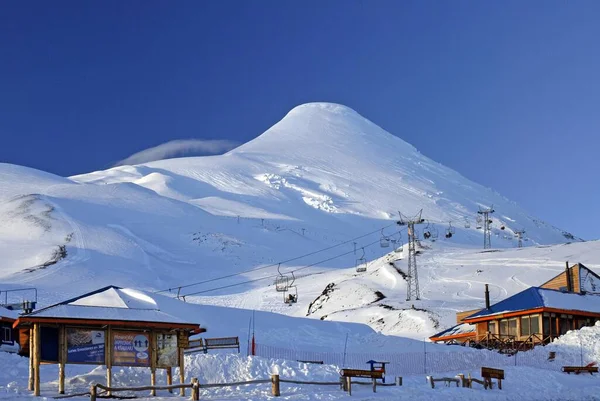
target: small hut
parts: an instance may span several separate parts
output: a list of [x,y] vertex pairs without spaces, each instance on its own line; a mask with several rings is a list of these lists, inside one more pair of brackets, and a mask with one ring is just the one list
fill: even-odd
[[133,289],[109,286],[19,317],[12,325],[18,329],[23,353],[30,356],[30,369],[29,388],[36,396],[40,396],[40,363],[55,363],[59,365],[59,393],[64,395],[65,364],[105,365],[107,369],[107,386],[111,387],[112,366],[148,367],[151,371],[152,386],[156,383],[156,369],[163,368],[167,370],[167,384],[172,384],[171,367],[179,367],[180,381],[184,383],[184,362],[183,353],[190,335],[205,331],[195,322],[181,317],[174,310],[161,310],[159,297]]

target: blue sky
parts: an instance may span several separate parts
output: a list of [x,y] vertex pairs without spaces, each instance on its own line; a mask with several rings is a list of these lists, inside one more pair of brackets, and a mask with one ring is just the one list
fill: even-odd
[[327,101],[345,104],[418,148],[424,154],[519,203],[536,216],[589,239],[600,237],[600,212],[594,207],[600,200],[598,149],[600,145],[600,2],[594,1],[350,1],[106,1],[98,2],[62,1],[3,2],[0,14],[0,161],[25,165],[64,175],[107,168],[137,152],[176,139],[211,139],[244,142],[262,133],[295,105],[312,101]]

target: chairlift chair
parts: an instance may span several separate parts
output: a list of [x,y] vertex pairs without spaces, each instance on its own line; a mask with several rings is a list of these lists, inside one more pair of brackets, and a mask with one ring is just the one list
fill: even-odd
[[455,232],[455,230],[452,226],[451,222],[449,222],[449,226],[446,231],[445,238],[449,239],[450,238],[452,237]]
[[469,220],[465,218],[465,222],[464,226],[466,229],[470,228],[470,224]]
[[292,279],[285,291],[283,292],[283,296],[284,302],[290,306],[298,301],[298,294],[297,287],[295,284],[294,286],[295,278],[293,270],[291,273]]
[[423,235],[424,239],[429,239],[431,236],[431,232],[429,228],[430,223],[427,220],[427,224],[425,228],[424,229]]
[[294,286],[287,287],[289,288],[284,292],[284,303],[288,304],[290,306],[298,301],[298,295],[297,286],[294,285]]
[[385,248],[389,247],[390,243],[390,237],[384,235],[383,230],[382,228],[381,232],[380,245],[380,247]]
[[356,272],[363,272],[367,271],[367,261],[365,257],[365,253],[364,248],[361,248],[363,253],[362,252],[362,256],[358,259],[356,261]]
[[275,278],[275,283],[276,291],[279,292],[286,292],[290,285],[290,280],[288,276],[284,276],[280,271],[280,264],[278,264],[277,270],[279,274],[279,276]]
[[433,227],[432,231],[431,232],[431,238],[432,242],[435,242],[437,239],[439,235],[437,228]]

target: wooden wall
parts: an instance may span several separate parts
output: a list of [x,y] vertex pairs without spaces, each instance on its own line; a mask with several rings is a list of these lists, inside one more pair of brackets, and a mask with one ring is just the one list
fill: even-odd
[[[567,279],[566,272],[564,271],[558,275],[540,286],[542,288],[558,290],[562,288],[567,288]],[[571,281],[573,286],[573,292],[580,293],[580,273],[579,265],[577,264],[569,268],[571,277]]]
[[457,312],[456,317],[456,321],[457,323],[461,323],[464,318],[480,311],[482,309],[476,309],[472,310],[459,312]]

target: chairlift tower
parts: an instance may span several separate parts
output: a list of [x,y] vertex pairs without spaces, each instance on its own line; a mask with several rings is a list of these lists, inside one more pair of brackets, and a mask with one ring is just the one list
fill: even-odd
[[408,258],[407,293],[406,301],[409,301],[413,299],[420,300],[420,294],[418,278],[416,255],[416,244],[415,225],[423,223],[424,221],[421,216],[422,214],[422,208],[415,217],[411,218],[404,216],[399,212],[400,219],[396,224],[403,226],[407,226],[408,244],[409,253]]
[[477,213],[483,216],[483,222],[484,244],[484,249],[491,249],[491,224],[492,222],[489,217],[494,212],[493,205],[490,207],[485,209],[480,207]]
[[523,229],[522,229],[514,232],[517,237],[518,241],[518,248],[522,248],[523,246],[522,242],[523,238],[523,234],[524,235],[526,231]]

